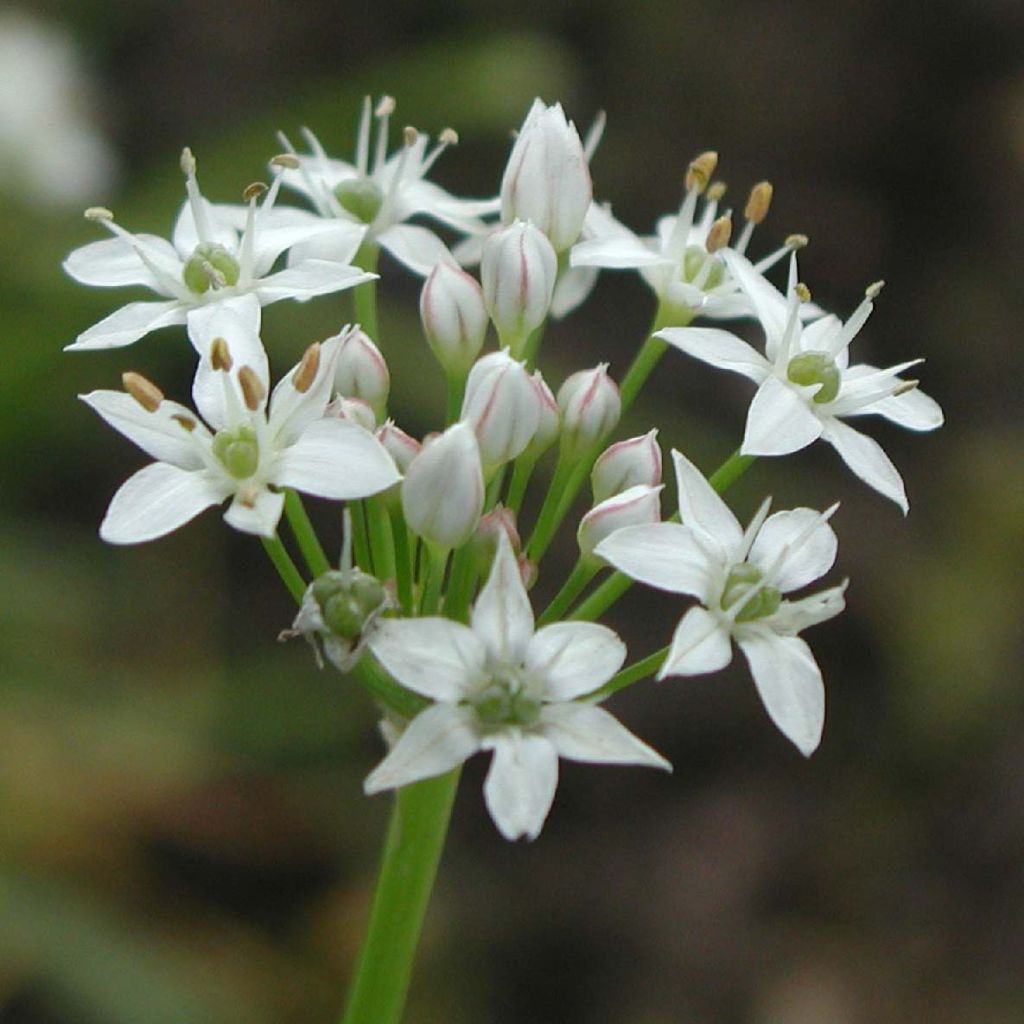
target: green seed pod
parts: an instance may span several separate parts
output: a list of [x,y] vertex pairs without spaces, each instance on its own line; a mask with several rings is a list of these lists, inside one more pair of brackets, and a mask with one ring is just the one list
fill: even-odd
[[385,588],[377,579],[357,569],[344,570],[331,570],[317,578],[312,585],[312,594],[320,609],[325,629],[348,640],[353,640],[360,636],[370,619],[378,613],[387,600]]
[[230,475],[236,479],[246,479],[254,475],[259,465],[259,446],[255,433],[251,428],[243,427],[236,433],[221,431],[214,437],[212,447],[215,455]]
[[833,357],[827,353],[810,351],[793,357],[789,362],[787,368],[787,377],[791,382],[804,386],[821,385],[812,398],[816,403],[823,404],[834,400],[838,394],[841,382],[841,373],[837,366]]

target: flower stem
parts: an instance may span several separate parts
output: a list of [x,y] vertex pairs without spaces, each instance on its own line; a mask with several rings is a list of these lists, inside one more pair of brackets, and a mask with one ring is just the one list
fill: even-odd
[[524,454],[515,459],[513,466],[513,474],[506,497],[505,505],[514,512],[518,514],[530,478],[538,457],[531,455]]
[[458,420],[461,412],[467,378],[466,373],[449,373],[446,375],[447,381],[446,404],[445,424],[450,426]]
[[373,568],[366,523],[365,505],[364,501],[351,501],[348,506],[351,517],[351,527],[354,561],[357,566],[366,572],[372,574]]
[[676,326],[687,326],[689,319],[683,322],[677,309],[673,317],[669,318],[660,305],[648,333],[648,337],[635,356],[620,384],[620,393],[623,414],[629,409],[652,372],[669,346],[666,342],[653,336],[655,332],[669,325]]
[[[377,299],[377,281],[373,280],[360,285],[353,289],[353,301],[356,321],[362,329],[374,342],[378,342]],[[357,266],[368,272],[376,272],[379,256],[379,247],[374,244],[364,244],[357,254],[354,261]]]
[[385,582],[396,578],[396,553],[391,522],[383,499],[378,496],[365,499],[365,510],[375,574],[379,579]]
[[413,610],[413,563],[408,529],[402,516],[400,509],[396,507],[390,513],[395,556],[396,579],[398,599],[404,614],[411,615]]
[[421,560],[424,564],[421,585],[421,598],[419,612],[421,616],[435,615],[438,609],[442,590],[449,553],[448,549],[435,548],[432,544],[426,543],[423,549]]
[[668,655],[671,647],[667,646],[659,650],[622,670],[617,674],[602,687],[580,699],[587,701],[600,700],[652,675],[658,671]]
[[708,479],[709,484],[717,493],[721,494],[731,486],[746,470],[755,460],[757,456],[743,455],[737,449]]
[[330,565],[299,495],[289,487],[285,492],[285,511],[288,521],[310,573],[315,577],[321,575],[330,569]]
[[306,589],[306,585],[294,562],[278,536],[271,538],[261,537],[264,548],[285,585],[296,602],[301,604]]
[[580,557],[562,588],[538,618],[536,623],[538,627],[560,619],[565,612],[600,569],[602,564],[593,560],[585,560]]
[[358,960],[341,1024],[399,1024],[406,999],[416,948],[446,835],[460,771],[456,770],[401,788],[395,797],[367,932]]

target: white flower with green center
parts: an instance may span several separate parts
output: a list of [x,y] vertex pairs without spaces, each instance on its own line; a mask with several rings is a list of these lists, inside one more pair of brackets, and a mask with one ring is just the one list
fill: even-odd
[[[282,183],[306,196],[322,218],[336,219],[366,228],[366,243],[378,245],[415,273],[426,277],[438,262],[452,258],[445,244],[432,230],[405,222],[418,215],[431,218],[463,234],[481,234],[488,229],[479,217],[499,211],[500,199],[470,200],[455,197],[425,178],[442,152],[458,138],[452,129],[443,130],[435,147],[428,150],[428,137],[412,128],[404,129],[402,147],[388,157],[388,130],[395,103],[391,97],[384,97],[373,111],[370,98],[366,96],[359,127],[354,164],[328,157],[317,137],[306,128],[301,132],[312,153],[300,156],[282,134],[280,140],[298,162],[298,168],[285,170]],[[335,258],[331,238],[314,239],[293,250],[292,258],[311,256]],[[371,155],[371,122],[374,117],[379,121],[376,139]]]
[[[301,301],[359,285],[376,277],[348,264],[360,246],[365,231],[354,225],[328,223],[307,211],[273,209],[280,185],[280,167],[269,189],[257,184],[246,189],[247,207],[215,206],[200,194],[192,151],[185,149],[180,163],[186,176],[187,199],[176,220],[171,242],[151,234],[133,234],[116,223],[110,211],[94,207],[85,214],[111,231],[113,238],[88,244],[73,251],[62,265],[69,275],[83,284],[102,287],[147,286],[164,300],[130,302],[81,334],[69,349],[105,349],[128,346],[155,329],[186,323],[191,312],[246,294],[254,294],[261,306],[289,298]],[[286,268],[272,273],[273,265],[283,253],[312,236],[329,237],[333,252],[332,260],[309,258],[293,262]]]
[[791,258],[788,301],[740,255],[724,253],[731,272],[748,297],[766,334],[766,356],[729,332],[713,328],[668,328],[656,334],[678,349],[719,368],[745,375],[759,386],[748,412],[741,452],[746,455],[779,456],[800,450],[820,437],[832,445],[853,472],[875,490],[897,503],[905,514],[909,508],[902,477],[878,443],[842,421],[849,417],[876,414],[913,431],[930,431],[942,425],[943,415],[938,403],[917,389],[917,382],[902,379],[899,375],[923,360],[915,359],[884,369],[865,364],[849,365],[848,347],[869,316],[882,283],[869,287],[864,300],[845,323],[830,314],[803,325],[800,314],[808,294],[797,282],[796,257]]
[[365,781],[367,794],[395,788],[448,771],[479,750],[494,751],[484,788],[485,802],[499,830],[507,839],[536,838],[544,824],[557,786],[559,756],[590,763],[633,764],[670,769],[669,763],[601,708],[577,699],[606,683],[622,665],[627,649],[610,629],[594,623],[570,622],[549,625],[535,632],[533,614],[508,537],[502,531],[491,574],[474,607],[469,626],[443,618],[382,619],[368,641],[375,656],[400,683],[436,702],[414,717],[386,757]]
[[824,690],[821,673],[808,646],[797,634],[807,627],[836,616],[843,608],[846,583],[797,600],[784,600],[783,595],[806,587],[833,567],[838,541],[827,521],[837,506],[821,513],[804,507],[767,516],[770,500],[765,502],[745,531],[728,507],[700,473],[681,453],[672,451],[679,494],[681,524],[666,522],[622,528],[598,545],[594,553],[634,579],[660,590],[697,597],[703,604],[689,609],[678,624],[658,678],[709,673],[725,668],[731,661],[734,638],[748,661],[759,694],[772,721],[808,757],[819,745],[824,719]]
[[126,392],[96,391],[80,397],[106,421],[157,460],[130,477],[114,495],[99,533],[110,543],[127,544],[151,540],[175,530],[208,507],[232,499],[224,518],[235,529],[267,537],[274,536],[284,503],[282,489],[290,487],[317,496],[339,500],[363,498],[392,486],[400,477],[390,456],[373,435],[357,426],[323,415],[331,395],[340,336],[310,347],[300,363],[279,382],[267,403],[269,379],[266,356],[256,329],[259,307],[252,296],[205,311],[191,323],[194,344],[203,354],[193,387],[193,397],[203,421],[184,405],[165,400],[157,388],[136,374],[125,374]]

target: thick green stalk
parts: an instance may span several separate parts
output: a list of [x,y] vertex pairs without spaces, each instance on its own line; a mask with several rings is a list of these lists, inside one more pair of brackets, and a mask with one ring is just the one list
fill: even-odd
[[396,792],[367,933],[358,959],[342,1024],[399,1024],[403,1012],[419,936],[445,839],[459,776],[458,768],[446,774],[407,786]]
[[300,497],[293,489],[289,488],[285,492],[285,513],[300,550],[311,574],[316,577],[330,570],[330,564],[322,547]]
[[[360,285],[353,289],[353,301],[356,321],[362,329],[374,342],[378,342],[377,293],[377,281],[373,280]],[[361,247],[354,260],[355,265],[368,272],[376,272],[379,256],[379,247],[371,243]]]

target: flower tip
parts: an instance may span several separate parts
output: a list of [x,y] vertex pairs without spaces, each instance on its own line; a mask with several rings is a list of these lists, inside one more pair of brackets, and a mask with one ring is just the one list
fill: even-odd
[[180,157],[180,166],[183,173],[190,176],[196,173],[196,161],[191,148],[187,146],[182,149]]
[[84,212],[85,219],[92,221],[113,221],[113,213],[107,208],[99,206],[88,207]]
[[419,132],[414,126],[405,126],[403,129],[403,141],[406,147],[412,147],[417,141],[419,137]]
[[885,286],[885,280],[878,280],[866,288],[865,293],[865,297],[871,300],[877,297]]
[[375,116],[379,118],[390,116],[394,111],[396,107],[396,102],[393,96],[387,95],[383,95],[374,111]]
[[798,250],[807,246],[810,242],[808,235],[796,233],[788,236],[785,240],[785,248],[792,250]]

